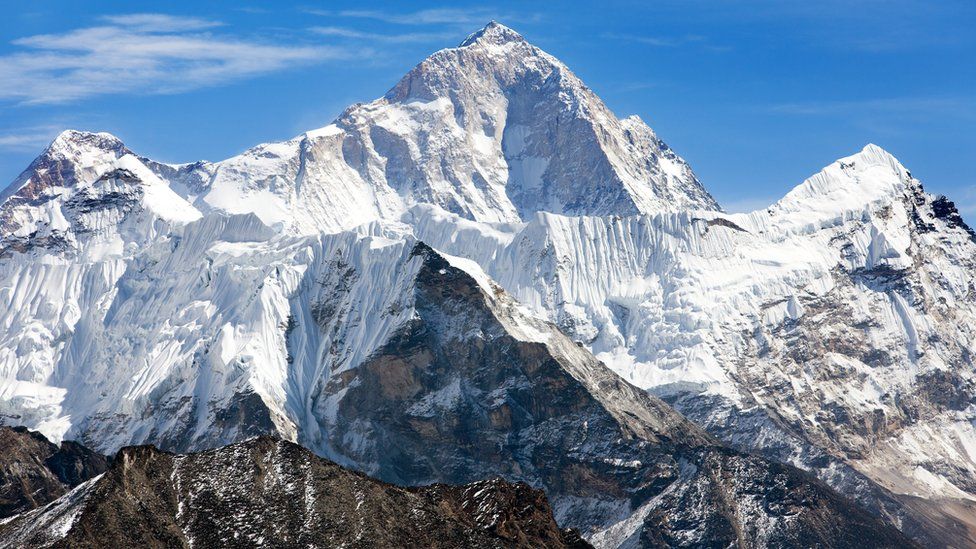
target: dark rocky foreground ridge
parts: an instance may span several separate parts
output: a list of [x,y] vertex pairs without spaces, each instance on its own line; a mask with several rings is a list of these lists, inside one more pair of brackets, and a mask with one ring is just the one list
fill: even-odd
[[[263,436],[217,449],[193,454],[173,454],[148,446],[123,447],[107,470],[45,506],[14,516],[0,523],[0,547],[470,547],[591,547],[575,530],[559,529],[544,493],[525,484],[493,479],[458,486],[437,484],[414,488],[398,487],[340,467],[293,443]],[[757,498],[766,501],[767,513],[797,519],[791,535],[766,539],[763,546],[906,547],[913,545],[893,529],[876,523],[870,516],[818,484],[810,484],[800,470],[776,465],[762,474],[763,460],[721,451],[701,458],[712,479],[732,488],[728,493],[718,492],[704,479],[694,479],[681,489],[679,506],[694,513],[703,498],[726,513],[748,515]],[[693,517],[678,513],[653,517],[656,524],[633,543],[662,547],[685,545],[671,535],[681,522],[710,521],[714,536],[694,546],[729,546],[721,531],[736,528],[721,517]],[[44,441],[43,436],[20,429],[5,429],[6,440]],[[739,534],[732,546],[754,547]]]
[[104,472],[110,463],[108,458],[73,441],[65,441],[59,446],[50,442],[42,435],[22,427],[0,426],[0,519],[41,506],[61,496],[77,485]]
[[0,547],[498,547],[590,547],[573,531],[558,528],[544,493],[523,484],[494,479],[461,486],[435,485],[408,489],[380,482],[317,457],[298,445],[268,437],[260,437],[218,449],[189,455],[170,454],[150,446],[124,447],[106,472],[46,507],[18,516],[0,526]]

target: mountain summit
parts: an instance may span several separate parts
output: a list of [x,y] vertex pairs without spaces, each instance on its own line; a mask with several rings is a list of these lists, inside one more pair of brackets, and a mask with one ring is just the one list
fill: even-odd
[[516,222],[530,219],[538,210],[569,215],[632,215],[691,209],[719,209],[687,165],[637,117],[618,119],[564,64],[524,40],[518,33],[493,21],[455,48],[438,51],[415,67],[381,99],[349,108],[331,125],[283,142],[260,145],[223,162],[170,166],[136,156],[115,140],[77,132],[68,136],[87,152],[60,159],[61,137],[12,186],[18,188],[56,185],[90,184],[128,153],[164,180],[197,210],[256,214],[268,225],[279,225],[296,234],[343,230],[372,220],[397,218],[415,204],[431,204],[477,222]]
[[501,45],[507,42],[524,41],[524,37],[512,29],[493,20],[480,30],[468,36],[465,40],[460,43],[458,47],[461,48],[478,43],[486,44]]

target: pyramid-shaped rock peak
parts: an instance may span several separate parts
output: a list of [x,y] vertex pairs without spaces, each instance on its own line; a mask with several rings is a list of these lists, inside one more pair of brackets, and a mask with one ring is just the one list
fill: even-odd
[[458,47],[465,47],[477,44],[494,44],[498,45],[513,42],[525,42],[524,38],[519,33],[504,25],[493,20],[480,30],[468,36]]

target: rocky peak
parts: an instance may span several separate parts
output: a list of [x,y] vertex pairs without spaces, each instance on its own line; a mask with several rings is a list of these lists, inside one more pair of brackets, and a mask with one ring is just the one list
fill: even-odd
[[67,156],[73,156],[94,151],[120,151],[125,148],[123,143],[118,137],[106,132],[92,132],[69,129],[61,132],[52,142],[47,149],[48,154],[61,154]]
[[119,139],[109,133],[95,133],[72,130],[66,130],[57,136],[47,148],[31,164],[0,196],[0,202],[16,196],[23,200],[35,200],[52,187],[72,187],[80,182],[88,183],[98,177],[104,168],[130,152]]
[[[349,151],[376,149],[399,195],[412,194],[410,202],[426,202],[475,220],[511,222],[528,219],[538,210],[569,215],[630,215],[689,209],[715,210],[720,209],[685,162],[637,118],[621,120],[562,62],[523,39],[517,32],[497,23],[491,23],[464,41],[460,47],[437,51],[413,69],[379,101],[349,109],[336,123],[338,127],[368,143],[364,146],[343,145]],[[422,143],[420,155],[409,153]],[[395,123],[409,118],[411,124]]]
[[480,30],[468,36],[458,47],[462,48],[478,44],[483,45],[501,45],[512,42],[525,42],[524,38],[517,32],[510,28],[493,20]]
[[[490,94],[482,95],[481,101],[487,103],[499,92],[504,92],[507,87],[525,85],[538,85],[552,76],[555,83],[573,88],[584,86],[560,61],[531,44],[515,31],[495,22],[491,22],[479,31],[471,35],[457,47],[440,50],[432,54],[413,69],[387,94],[386,98],[394,101],[429,100],[444,96],[448,92],[477,94],[493,90]],[[472,94],[471,101],[477,101],[478,97]]]
[[41,434],[22,427],[0,426],[0,519],[42,506],[59,497],[75,486],[105,471],[108,466],[108,458],[90,450],[75,442],[65,441],[59,446],[50,442]]

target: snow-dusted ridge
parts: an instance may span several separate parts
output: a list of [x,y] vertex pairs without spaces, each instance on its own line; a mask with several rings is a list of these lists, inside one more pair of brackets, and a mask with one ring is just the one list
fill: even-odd
[[[864,486],[880,486],[941,519],[949,514],[970,522],[976,497],[975,238],[949,200],[929,195],[897,160],[875,145],[829,165],[768,208],[747,214],[724,215],[685,163],[636,117],[618,119],[567,67],[505,26],[493,22],[455,48],[434,52],[379,100],[349,107],[334,123],[283,142],[260,145],[225,161],[167,165],[139,156],[111,135],[66,131],[3,193],[0,226],[0,421],[31,426],[56,439],[69,434],[105,451],[144,441],[182,450],[207,447],[272,430],[343,462],[328,440],[352,372],[416,321],[415,278],[422,266],[411,251],[423,241],[488,288],[502,288],[520,304],[511,332],[538,343],[539,323],[552,322],[629,382],[660,396],[728,442],[810,469],[869,506],[889,506]],[[435,407],[454,401],[449,390],[426,403]],[[905,509],[884,509],[907,524]]]

